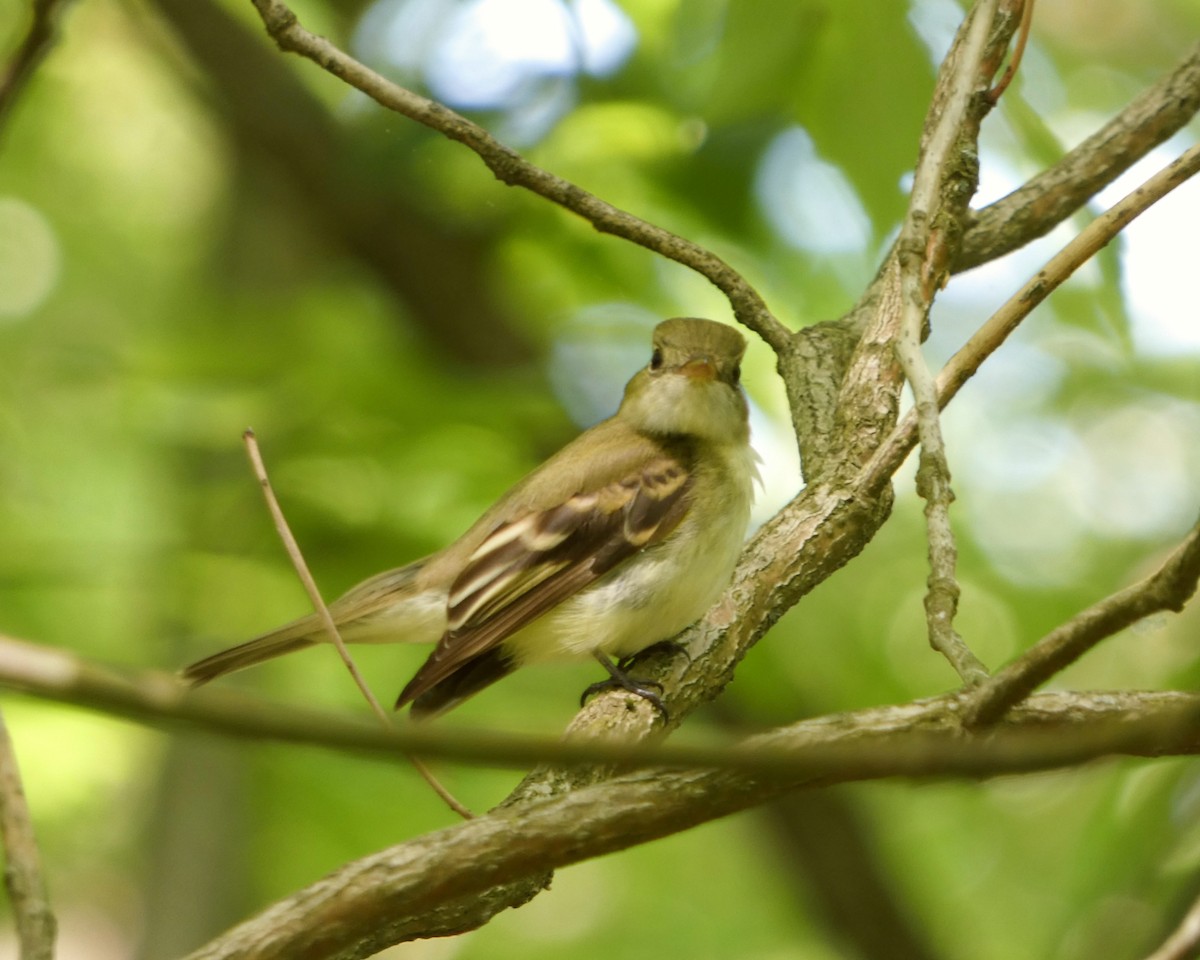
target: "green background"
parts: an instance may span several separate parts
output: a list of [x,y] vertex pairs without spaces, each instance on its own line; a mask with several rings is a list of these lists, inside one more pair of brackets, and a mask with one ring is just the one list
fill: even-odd
[[[660,315],[730,315],[708,282],[496,181],[470,152],[371,104],[310,64],[273,49],[248,3],[201,0],[86,0],[70,8],[63,34],[0,135],[0,631],[127,667],[171,668],[303,613],[306,605],[247,468],[239,434],[253,425],[297,539],[327,595],[446,544],[515,479],[613,406]],[[830,792],[834,810],[806,806],[749,813],[558,873],[551,892],[465,937],[395,947],[394,958],[857,957],[826,903],[832,888],[860,883],[866,856],[915,936],[895,957],[1138,957],[1159,941],[1200,888],[1200,780],[1191,761],[1122,762],[983,784],[871,784]],[[629,46],[605,69],[531,68],[505,97],[458,105],[545,168],[722,254],[753,282],[792,327],[838,316],[868,282],[900,216],[936,62],[961,12],[949,2],[623,0]],[[1195,520],[1200,459],[1200,313],[1194,287],[1200,193],[1193,183],[1165,201],[1039,310],[946,414],[963,590],[960,632],[993,668],[1081,608],[1149,571]],[[177,957],[241,918],[355,857],[452,822],[410,770],[311,750],[151,732],[85,712],[4,696],[61,924],[63,960]],[[719,739],[824,712],[910,699],[951,689],[955,677],[924,641],[925,544],[909,467],[899,477],[896,514],[860,559],[800,603],[747,658],[717,708],[690,719],[682,736]],[[991,200],[1060,155],[1174,65],[1200,31],[1200,4],[1042,0],[1026,65],[984,132],[984,191]],[[355,0],[310,0],[296,7],[303,20],[417,89],[437,91],[437,71],[480,69],[449,58],[463,5],[423,0],[369,7]],[[1196,610],[1127,630],[1055,680],[1063,688],[1190,688],[1198,682]],[[596,668],[572,665],[522,671],[440,722],[557,735]],[[954,282],[936,307],[929,357],[941,362],[1064,239],[1069,230]],[[801,486],[770,351],[753,342],[746,374],[767,481],[759,523]],[[355,712],[365,709],[327,648],[288,658],[224,681],[267,697]],[[399,646],[362,650],[360,664],[385,702],[415,670],[425,651]],[[476,809],[500,801],[515,773],[443,768],[445,781]],[[809,824],[843,824],[855,840],[815,867],[788,823],[788,810]],[[430,31],[409,63],[383,65],[395,17],[406,10]],[[0,50],[14,49],[25,26],[25,3],[0,0]],[[1198,139],[1195,122],[1148,169]]]

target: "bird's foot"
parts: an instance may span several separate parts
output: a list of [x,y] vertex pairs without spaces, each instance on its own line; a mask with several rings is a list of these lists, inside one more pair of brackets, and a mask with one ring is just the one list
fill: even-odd
[[615,664],[604,654],[597,652],[595,656],[611,675],[608,679],[591,684],[584,691],[580,700],[581,708],[593,695],[613,690],[624,690],[643,698],[658,710],[665,721],[670,717],[662,698],[663,686],[659,682],[631,677],[624,671],[625,664],[634,658],[622,658],[619,664]]

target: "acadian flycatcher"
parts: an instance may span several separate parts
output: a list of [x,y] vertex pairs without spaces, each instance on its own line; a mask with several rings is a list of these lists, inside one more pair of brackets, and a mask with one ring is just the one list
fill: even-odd
[[[519,666],[564,657],[594,655],[608,670],[616,684],[662,705],[646,685],[630,678],[609,658],[627,658],[681,631],[710,608],[728,582],[746,533],[757,473],[749,436],[747,403],[738,379],[746,340],[733,328],[704,319],[674,318],[656,326],[650,362],[629,381],[617,413],[583,433],[514,486],[461,537],[434,555],[365,580],[328,606],[346,642],[437,642],[434,651],[399,695],[397,709],[411,702],[414,718],[443,713]],[[327,639],[315,613],[187,666],[182,675],[194,684]]]

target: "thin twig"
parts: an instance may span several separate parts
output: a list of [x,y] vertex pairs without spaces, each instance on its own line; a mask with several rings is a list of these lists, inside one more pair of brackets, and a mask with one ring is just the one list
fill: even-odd
[[1024,0],[1020,25],[1013,53],[1005,72],[1001,78],[985,95],[988,101],[993,105],[997,104],[1000,98],[1011,83],[1022,60],[1030,33],[1034,4],[1034,0]]
[[986,667],[974,654],[954,627],[960,593],[956,575],[957,547],[949,515],[949,506],[954,500],[949,467],[939,420],[934,379],[924,361],[918,345],[912,343],[911,335],[905,335],[897,346],[902,365],[916,399],[915,405],[921,439],[921,449],[916,479],[917,493],[924,500],[928,547],[929,573],[924,601],[928,637],[931,647],[944,655],[965,684],[979,683],[989,675]]
[[1025,653],[967,695],[963,715],[964,723],[970,726],[982,726],[994,723],[1042,683],[1077,659],[1101,641],[1147,616],[1162,610],[1180,611],[1195,592],[1200,575],[1200,522],[1155,573],[1138,583],[1116,593],[1086,609],[1048,634]]
[[296,16],[281,0],[252,0],[268,32],[281,49],[304,56],[384,106],[471,148],[502,183],[525,188],[588,220],[598,231],[624,238],[694,270],[712,282],[728,298],[736,318],[780,354],[787,349],[792,335],[772,314],[760,295],[739,272],[706,248],[618,208],[579,187],[532,164],[479,126],[443,105],[397,85],[362,64],[324,38],[305,30]]
[[[1061,250],[994,314],[990,317],[948,362],[937,377],[938,405],[943,409],[984,362],[1005,340],[1034,308],[1139,215],[1168,193],[1200,171],[1200,144],[1193,147],[1095,219]],[[899,467],[916,442],[918,434],[916,413],[911,410],[873,455],[863,470],[864,493],[879,489]]]
[[13,107],[27,83],[56,40],[58,32],[58,23],[69,0],[33,0],[29,29],[0,78],[0,129],[4,125]]
[[961,54],[957,82],[952,85],[928,139],[914,178],[913,193],[899,240],[902,321],[894,347],[913,394],[921,442],[921,460],[917,476],[917,492],[924,499],[930,569],[925,605],[930,646],[945,656],[965,683],[976,682],[988,673],[953,628],[959,593],[956,575],[957,550],[949,517],[949,506],[953,499],[948,465],[939,419],[934,379],[920,350],[928,311],[949,259],[948,232],[937,223],[945,208],[942,195],[968,111],[995,14],[996,2],[978,4]]
[[331,641],[359,690],[380,722],[386,727],[391,726],[391,718],[384,710],[359,671],[324,601],[279,505],[268,477],[254,431],[248,428],[243,434],[243,440],[256,478],[259,483],[278,534],[315,611]]
[[1184,916],[1179,925],[1162,945],[1146,958],[1146,960],[1192,960],[1200,955],[1200,898],[1198,898]]
[[[389,762],[407,753],[496,768],[526,770],[538,764],[579,767],[710,769],[740,771],[765,777],[796,774],[805,764],[788,745],[768,746],[754,740],[735,745],[638,742],[600,738],[548,738],[509,734],[492,729],[459,729],[433,724],[403,725],[385,729],[358,716],[310,709],[260,699],[219,687],[186,690],[172,673],[161,671],[119,671],[58,649],[0,635],[0,687],[38,698],[113,716],[160,730],[186,730],[247,740],[312,746]],[[915,702],[814,718],[792,728],[819,738],[848,732],[919,731],[935,716],[958,730],[961,692]],[[1200,710],[1200,694],[1172,692],[1114,692],[1035,694],[1020,707],[1027,715],[1062,720],[1119,708],[1133,715],[1169,702]]]
[[5,881],[13,911],[20,950],[20,960],[53,960],[57,925],[46,891],[37,844],[13,746],[2,714],[0,714],[0,834],[5,860]]
[[[279,505],[269,480],[253,430],[247,429],[242,435],[255,476],[259,483],[276,528],[291,561],[327,634],[355,683],[380,723],[386,729],[392,729],[392,717],[385,711],[357,667],[317,586]],[[420,758],[410,755],[409,759],[420,775],[454,812],[466,819],[474,815],[442,785]]]

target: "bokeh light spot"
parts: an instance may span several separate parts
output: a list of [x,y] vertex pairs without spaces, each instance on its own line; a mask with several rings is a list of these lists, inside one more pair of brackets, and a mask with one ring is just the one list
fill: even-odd
[[59,277],[61,260],[59,243],[53,229],[45,217],[34,207],[16,197],[0,197],[0,319],[14,319],[26,316],[42,304],[52,291]]

